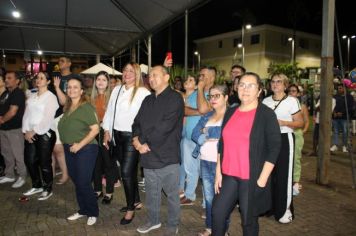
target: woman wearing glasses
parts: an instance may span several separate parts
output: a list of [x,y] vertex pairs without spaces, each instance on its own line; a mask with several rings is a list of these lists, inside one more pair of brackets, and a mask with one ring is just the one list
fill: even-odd
[[[301,104],[301,110],[304,123],[304,124],[303,128],[296,129],[294,130],[295,140],[295,156],[294,161],[293,182],[293,196],[297,196],[300,192],[301,187],[302,187],[299,182],[300,182],[301,170],[301,165],[302,151],[304,143],[304,133],[306,133],[309,127],[309,113],[306,104]],[[288,89],[288,95],[297,98],[300,102],[300,91],[299,87],[295,84],[291,84]]]
[[211,215],[212,203],[214,195],[214,184],[217,159],[217,146],[219,138],[220,138],[222,121],[227,107],[228,93],[228,87],[225,85],[215,85],[210,89],[208,97],[210,105],[214,110],[201,117],[198,123],[193,130],[192,135],[192,140],[197,144],[192,154],[194,158],[200,157],[200,167],[203,186],[205,205],[206,218],[205,222],[206,228],[203,232],[198,235],[203,236],[211,235],[212,222],[211,221]]
[[273,185],[273,190],[272,194],[273,202],[273,206],[271,214],[274,214],[276,220],[282,223],[289,223],[294,219],[292,192],[293,173],[294,153],[295,148],[294,145],[294,129],[302,128],[304,124],[299,101],[294,97],[289,96],[285,93],[288,86],[288,77],[283,74],[279,73],[273,75],[271,79],[271,88],[273,92],[273,95],[268,97],[263,100],[263,103],[272,109],[276,114],[280,128],[282,142],[277,163],[272,175]]
[[127,208],[125,207],[120,210],[126,212],[125,216],[121,219],[120,224],[125,225],[131,223],[134,217],[135,209],[140,209],[142,206],[139,195],[138,188],[137,174],[139,153],[136,150],[132,144],[132,126],[134,119],[138,112],[142,102],[150,93],[143,85],[140,67],[137,63],[127,63],[124,68],[122,77],[124,85],[116,86],[112,92],[103,121],[103,128],[105,131],[103,145],[109,150],[109,140],[114,145],[120,164],[122,180],[125,192]]
[[271,206],[271,201],[270,194],[271,182],[269,177],[273,169],[279,153],[281,139],[277,119],[273,111],[263,104],[259,103],[259,97],[262,91],[262,85],[261,80],[257,74],[248,72],[241,76],[238,86],[238,92],[241,103],[239,106],[231,107],[226,112],[222,124],[221,137],[219,143],[215,182],[215,196],[213,201],[212,218],[212,235],[217,236],[221,236],[225,234],[226,230],[226,221],[238,202],[239,202],[243,235],[258,235],[259,231],[258,216],[263,213],[269,210]]

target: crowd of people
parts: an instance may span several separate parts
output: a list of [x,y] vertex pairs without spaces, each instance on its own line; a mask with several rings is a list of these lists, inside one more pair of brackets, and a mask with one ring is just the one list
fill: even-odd
[[[34,79],[33,89],[26,93],[18,87],[24,82],[16,72],[8,71],[0,76],[0,144],[4,174],[0,179],[0,184],[11,183],[13,188],[20,188],[25,184],[28,172],[32,181],[31,188],[23,193],[24,197],[39,194],[38,200],[43,201],[53,196],[53,183],[58,167],[62,175],[57,184],[64,184],[70,178],[74,183],[78,210],[66,220],[73,221],[86,216],[88,225],[95,225],[99,216],[99,198],[102,204],[112,204],[115,183],[121,180],[127,204],[119,211],[124,213],[120,221],[121,226],[129,224],[134,220],[135,212],[143,207],[138,186],[139,168],[143,168],[147,217],[137,229],[138,233],[146,233],[161,227],[160,209],[162,191],[167,198],[168,212],[165,235],[173,235],[178,233],[181,206],[195,204],[198,191],[202,191],[205,227],[198,235],[203,236],[228,235],[232,211],[238,206],[244,235],[259,235],[258,217],[263,216],[274,216],[275,220],[284,224],[291,223],[295,216],[294,212],[293,197],[300,193],[301,159],[304,140],[303,135],[309,128],[309,117],[308,108],[301,100],[302,87],[290,83],[289,77],[281,73],[273,74],[270,81],[270,91],[266,92],[260,76],[239,65],[231,66],[231,80],[221,85],[215,84],[217,73],[215,67],[202,67],[198,76],[190,75],[184,80],[178,76],[171,86],[168,68],[173,62],[166,58],[164,64],[151,68],[148,77],[149,86],[144,85],[140,66],[132,61],[123,67],[122,81],[118,82],[105,71],[100,71],[93,80],[81,78],[70,71],[71,59],[67,56],[61,56],[58,61],[60,73],[52,78],[45,72],[39,72]],[[346,134],[345,119],[344,92],[341,85],[333,102],[333,121],[334,131],[332,151],[337,151],[339,130]],[[344,135],[343,140],[343,152],[348,142]],[[202,190],[196,190],[200,179],[202,184]],[[317,143],[313,149],[317,152]]]

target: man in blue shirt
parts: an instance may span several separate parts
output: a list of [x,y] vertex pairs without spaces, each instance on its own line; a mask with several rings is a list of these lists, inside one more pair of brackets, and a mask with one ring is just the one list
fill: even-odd
[[[196,194],[195,191],[198,183],[200,170],[200,162],[198,158],[194,158],[192,154],[195,148],[196,144],[191,138],[193,129],[194,129],[201,117],[203,115],[212,110],[209,103],[206,98],[209,92],[209,89],[214,85],[216,74],[216,69],[213,67],[203,67],[200,72],[199,77],[198,89],[194,92],[187,98],[185,110],[186,121],[183,130],[181,145],[183,163],[186,177],[185,183],[184,194],[181,198],[181,205],[192,205],[196,198]],[[180,183],[180,187],[184,186],[184,183]]]

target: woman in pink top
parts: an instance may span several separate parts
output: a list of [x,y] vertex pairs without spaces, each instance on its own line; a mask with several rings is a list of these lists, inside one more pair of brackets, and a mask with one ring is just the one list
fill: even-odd
[[238,92],[241,102],[240,106],[231,107],[226,111],[222,125],[222,134],[219,142],[217,163],[215,181],[215,196],[213,201],[212,214],[212,235],[217,236],[221,236],[225,234],[226,230],[226,221],[237,203],[240,207],[241,221],[243,231],[243,235],[258,235],[259,231],[258,216],[269,210],[271,206],[270,187],[270,175],[278,156],[281,140],[279,126],[275,113],[269,108],[258,101],[262,90],[262,85],[261,80],[257,74],[249,72],[241,77],[238,86]]

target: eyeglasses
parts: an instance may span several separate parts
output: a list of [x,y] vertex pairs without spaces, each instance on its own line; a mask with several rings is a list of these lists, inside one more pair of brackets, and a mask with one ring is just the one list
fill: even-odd
[[240,82],[242,83],[238,83],[238,88],[243,89],[249,89],[247,90],[255,89],[257,88],[257,84],[253,83],[248,83],[250,84],[244,83]]
[[210,100],[215,99],[219,99],[222,94],[209,94],[211,95],[207,95],[207,99]]
[[283,80],[271,80],[271,84],[282,84],[283,82]]

